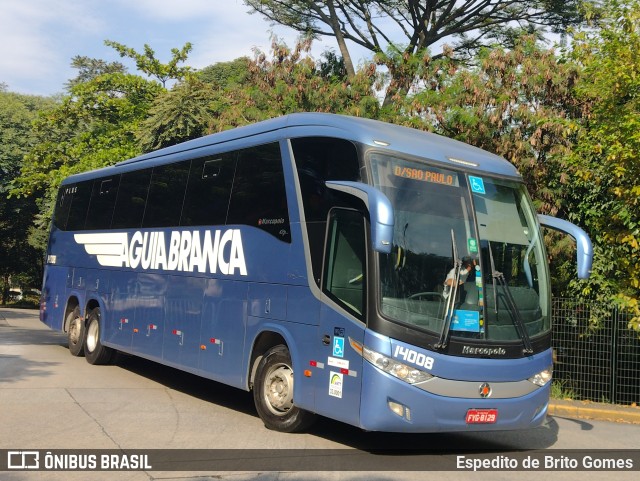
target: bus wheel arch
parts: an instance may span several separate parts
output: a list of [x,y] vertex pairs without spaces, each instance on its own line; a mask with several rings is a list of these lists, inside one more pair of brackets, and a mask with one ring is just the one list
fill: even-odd
[[85,327],[85,322],[81,312],[79,303],[77,297],[70,297],[65,310],[64,325],[64,330],[67,334],[68,347],[70,352],[73,356],[80,356],[84,355]]
[[270,332],[261,334],[253,349],[251,382],[256,409],[265,426],[270,429],[282,432],[300,432],[309,427],[315,419],[315,414],[302,409],[294,404],[294,385],[293,364],[288,347],[281,335]]

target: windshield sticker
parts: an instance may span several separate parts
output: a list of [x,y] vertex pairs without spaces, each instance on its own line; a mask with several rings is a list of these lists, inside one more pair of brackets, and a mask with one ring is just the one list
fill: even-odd
[[462,310],[455,310],[453,318],[451,322],[451,329],[453,330],[471,332],[480,332],[480,314],[478,311]]
[[468,241],[468,249],[469,253],[473,253],[474,254],[478,253],[478,245],[476,239],[472,238],[469,238]]
[[482,194],[486,194],[484,183],[482,178],[473,176],[469,176],[469,180],[472,192],[475,193]]

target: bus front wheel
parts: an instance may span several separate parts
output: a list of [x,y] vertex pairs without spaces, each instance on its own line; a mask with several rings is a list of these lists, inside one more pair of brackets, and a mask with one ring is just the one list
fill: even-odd
[[277,431],[290,433],[302,431],[311,425],[315,419],[315,415],[299,408],[294,404],[293,393],[294,379],[290,354],[286,346],[279,345],[270,349],[262,358],[259,363],[253,388],[254,402],[259,415],[267,428]]
[[100,341],[101,319],[100,310],[99,308],[95,308],[90,312],[86,327],[85,352],[85,358],[89,363],[94,365],[107,364],[111,361],[114,353],[113,349],[102,345]]
[[84,354],[85,328],[84,320],[81,315],[79,307],[76,306],[67,316],[65,323],[67,327],[68,345],[70,353],[74,356],[81,356]]

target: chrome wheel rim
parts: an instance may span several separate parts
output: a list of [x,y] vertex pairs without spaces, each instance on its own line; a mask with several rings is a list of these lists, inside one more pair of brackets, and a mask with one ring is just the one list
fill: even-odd
[[281,416],[287,413],[293,406],[293,371],[287,364],[280,364],[273,367],[269,372],[265,379],[263,395],[268,409],[275,415]]

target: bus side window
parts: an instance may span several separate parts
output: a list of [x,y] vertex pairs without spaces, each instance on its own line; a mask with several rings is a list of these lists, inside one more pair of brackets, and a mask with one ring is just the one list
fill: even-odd
[[285,242],[291,242],[291,236],[284,177],[279,144],[273,143],[243,150],[238,152],[238,161],[232,191],[227,220],[227,224],[242,224],[256,227]]
[[365,228],[364,217],[357,211],[341,209],[334,209],[330,211],[329,226],[326,243],[326,263],[324,271],[323,290],[332,298],[345,307],[359,318],[363,318],[365,302],[365,273],[366,259]]
[[291,140],[304,209],[305,225],[310,246],[310,254],[314,279],[319,288],[322,269],[322,263],[328,211],[335,205],[344,205],[336,198],[335,191],[326,188],[325,181],[332,180],[360,181],[360,169],[357,151],[355,145],[348,140],[322,137],[304,137]]
[[84,228],[90,199],[92,186],[92,181],[85,181],[77,184],[72,195],[71,203],[66,228],[66,230],[83,230]]
[[97,179],[93,182],[93,186],[85,228],[86,230],[95,229],[106,229],[110,228],[114,210],[120,179],[120,175],[111,177]]
[[64,186],[59,189],[53,220],[54,225],[61,230],[66,230],[67,221],[75,187],[76,186]]
[[186,226],[217,225],[225,225],[232,185],[236,164],[236,153],[225,153],[193,160],[189,176],[185,197],[181,221],[181,225]]
[[151,179],[148,198],[143,221],[143,227],[166,227],[179,225],[180,217],[184,200],[186,187],[190,168],[190,161],[182,161],[184,162],[175,163],[154,167]]
[[130,172],[122,174],[112,223],[112,228],[139,228],[142,224],[142,220],[144,213],[151,176],[152,169],[145,169],[143,170]]

